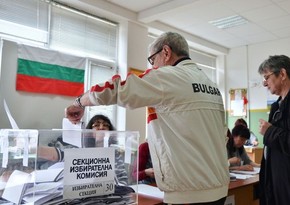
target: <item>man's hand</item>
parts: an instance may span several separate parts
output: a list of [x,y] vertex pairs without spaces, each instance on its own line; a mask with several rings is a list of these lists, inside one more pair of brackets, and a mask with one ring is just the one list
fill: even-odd
[[272,126],[272,124],[262,119],[260,119],[259,122],[260,124],[259,129],[259,133],[263,135],[264,135],[267,129],[271,126]]
[[69,119],[73,124],[76,124],[80,122],[84,114],[84,110],[83,108],[72,105],[68,107],[65,110],[65,117]]

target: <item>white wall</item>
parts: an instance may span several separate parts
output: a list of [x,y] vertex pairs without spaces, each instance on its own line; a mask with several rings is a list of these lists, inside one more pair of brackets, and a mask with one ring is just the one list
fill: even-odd
[[[249,109],[267,109],[267,96],[270,94],[266,91],[268,90],[262,86],[262,77],[258,73],[258,68],[261,63],[271,55],[280,55],[282,54],[290,56],[290,38],[286,38],[288,39],[284,39],[262,43],[246,46],[231,49],[229,53],[226,57],[226,94],[229,95],[228,91],[233,88],[247,88],[248,90]],[[229,99],[227,99],[227,105],[229,105]],[[226,107],[229,109],[229,106]]]
[[[128,65],[128,69],[133,68],[145,71],[147,67],[147,60],[148,52],[147,52],[149,44],[148,31],[146,27],[130,22],[128,24],[128,56],[127,61]],[[146,136],[146,108],[137,108],[139,109],[131,110],[127,109],[126,114],[126,130],[135,131],[139,131],[140,135],[140,142],[143,142]]]
[[[260,64],[271,55],[285,55],[290,56],[290,38],[285,38],[287,39],[281,39],[276,41],[272,41],[260,44],[249,46],[249,82],[252,82],[257,79],[258,81],[262,83],[262,78],[258,73],[257,71]],[[260,85],[255,88],[256,89],[251,89],[252,91],[249,96],[252,100],[252,109],[265,109],[267,105],[266,102],[268,94],[270,97],[271,95],[260,83]]]

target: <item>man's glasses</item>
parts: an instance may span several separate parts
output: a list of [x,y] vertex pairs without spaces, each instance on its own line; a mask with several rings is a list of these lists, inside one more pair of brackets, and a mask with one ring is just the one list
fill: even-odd
[[154,65],[154,58],[153,57],[157,54],[163,50],[163,48],[160,49],[156,52],[147,58],[148,62],[152,65]]
[[263,79],[263,81],[267,81],[271,75],[275,74],[275,72],[273,72],[269,74],[264,76]]

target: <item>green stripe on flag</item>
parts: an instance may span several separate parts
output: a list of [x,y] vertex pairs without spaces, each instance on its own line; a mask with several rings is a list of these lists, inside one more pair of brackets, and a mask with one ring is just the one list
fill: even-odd
[[84,70],[80,69],[73,68],[56,65],[43,63],[24,59],[18,58],[18,69],[17,73],[31,76],[38,77],[54,79],[62,80],[72,82],[84,83]]

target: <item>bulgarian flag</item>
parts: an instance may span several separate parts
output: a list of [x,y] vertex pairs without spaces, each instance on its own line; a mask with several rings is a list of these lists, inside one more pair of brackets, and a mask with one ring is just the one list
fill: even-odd
[[30,92],[42,93],[51,94],[71,96],[78,96],[84,92],[84,88],[85,58],[73,56],[55,51],[34,47],[23,45],[18,45],[18,65],[16,81],[16,90]]

